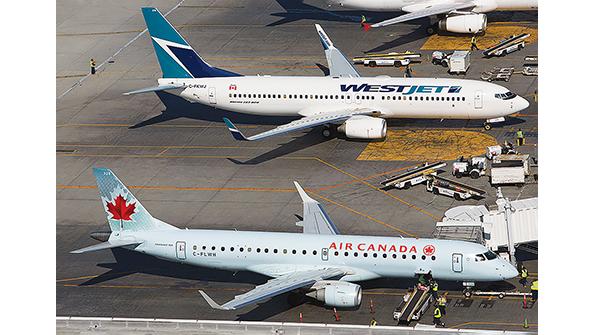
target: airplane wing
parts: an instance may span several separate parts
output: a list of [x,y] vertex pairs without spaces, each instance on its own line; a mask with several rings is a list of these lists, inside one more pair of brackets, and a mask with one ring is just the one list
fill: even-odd
[[328,64],[329,68],[330,76],[337,77],[360,77],[360,75],[357,71],[352,65],[350,61],[346,58],[340,50],[335,47],[333,43],[327,35],[319,24],[315,24],[321,42],[324,49]]
[[321,204],[307,195],[307,194],[298,183],[294,181],[295,186],[303,202],[303,216],[302,221],[297,222],[296,225],[303,227],[303,233],[314,234],[336,235],[340,234],[337,228],[333,223],[330,218],[324,210]]
[[232,135],[236,140],[245,141],[249,141],[258,140],[269,137],[290,132],[314,127],[325,124],[338,123],[346,120],[356,115],[371,115],[373,110],[365,108],[359,108],[357,109],[343,110],[334,112],[322,113],[306,116],[302,118],[280,126],[270,130],[249,137],[245,137],[237,127],[227,118],[223,118],[224,121]]
[[430,16],[448,13],[452,11],[475,7],[474,3],[470,1],[464,1],[464,2],[444,4],[430,4],[422,7],[418,4],[407,6],[402,8],[402,10],[410,13],[403,15],[377,23],[369,25],[374,28],[382,27],[394,24]]
[[123,93],[123,95],[131,95],[145,93],[151,92],[155,92],[169,90],[183,88],[186,86],[182,85],[176,85],[170,84],[172,85],[160,85],[152,87],[140,89],[133,91]]
[[213,300],[204,291],[200,290],[198,291],[212,308],[222,310],[233,310],[262,301],[289,291],[312,285],[318,281],[345,275],[345,271],[335,268],[324,268],[319,269],[300,271],[295,272],[272,279],[263,284],[256,287],[248,292],[237,296],[232,300],[220,305]]

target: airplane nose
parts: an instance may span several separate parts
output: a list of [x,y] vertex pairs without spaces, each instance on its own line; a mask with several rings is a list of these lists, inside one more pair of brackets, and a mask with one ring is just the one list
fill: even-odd
[[509,279],[511,279],[517,277],[519,273],[515,267],[509,263],[505,261],[503,261],[503,267],[502,276],[504,280]]
[[515,108],[517,112],[520,111],[521,111],[529,107],[530,104],[529,103],[525,98],[518,96],[517,95],[517,100],[515,103]]

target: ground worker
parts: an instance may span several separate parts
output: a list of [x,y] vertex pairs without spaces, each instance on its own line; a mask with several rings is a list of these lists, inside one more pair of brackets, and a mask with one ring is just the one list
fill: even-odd
[[438,299],[438,283],[436,281],[432,281],[430,284],[431,292],[432,296],[435,301]]
[[439,307],[437,305],[434,310],[434,317],[433,321],[434,325],[442,327],[446,326],[445,325],[441,320],[442,314]]
[[536,280],[532,282],[531,286],[532,300],[535,301],[538,299],[538,281],[536,278]]
[[377,322],[375,318],[372,318],[370,322],[370,326],[373,327],[375,327],[377,324]]
[[521,146],[524,145],[524,135],[520,127],[516,133],[517,145],[517,146]]
[[90,60],[90,70],[92,75],[94,75],[96,72],[96,63],[94,59],[92,57]]
[[406,65],[405,73],[405,77],[409,78],[412,77],[412,72],[411,68],[409,64]]
[[522,264],[520,274],[521,274],[521,278],[519,281],[520,284],[524,287],[528,286],[527,285],[528,271]]
[[473,35],[471,39],[471,48],[472,52],[474,50],[479,50],[479,49],[476,43],[477,43],[477,40],[475,35]]
[[446,302],[447,304],[446,292],[445,294],[439,297],[438,300],[438,308],[439,308],[442,315],[446,315]]

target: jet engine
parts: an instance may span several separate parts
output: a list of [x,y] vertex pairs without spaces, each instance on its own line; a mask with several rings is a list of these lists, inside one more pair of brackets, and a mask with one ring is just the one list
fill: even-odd
[[366,116],[354,116],[347,120],[341,125],[337,129],[339,132],[344,133],[346,137],[354,139],[382,139],[386,137],[387,125],[385,119]]
[[324,303],[325,305],[333,307],[357,307],[361,304],[362,296],[362,290],[360,285],[339,281],[320,281],[313,285],[314,291],[307,293],[306,295]]
[[438,28],[441,30],[456,33],[469,33],[474,34],[483,32],[486,28],[487,24],[487,14],[467,14],[465,15],[460,15],[450,16],[438,22]]

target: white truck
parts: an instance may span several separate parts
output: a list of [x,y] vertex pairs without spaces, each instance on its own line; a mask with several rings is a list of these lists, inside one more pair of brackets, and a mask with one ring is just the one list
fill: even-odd
[[470,66],[470,51],[455,51],[449,54],[444,52],[438,51],[434,51],[432,54],[432,63],[436,65],[441,65],[449,68],[449,73],[460,74],[460,73],[465,74]]
[[494,157],[491,168],[491,179],[490,181],[492,185],[503,185],[510,184],[523,185],[525,182],[525,177],[530,174],[529,163],[529,155],[517,154],[515,155],[502,155]]

